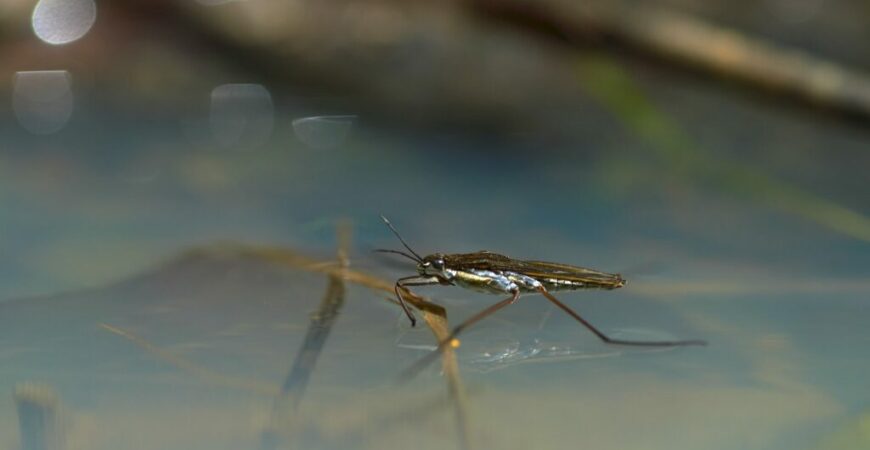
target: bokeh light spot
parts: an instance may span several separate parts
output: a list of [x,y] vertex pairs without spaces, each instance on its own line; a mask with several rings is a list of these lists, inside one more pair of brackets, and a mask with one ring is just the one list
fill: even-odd
[[195,0],[196,2],[204,6],[217,6],[221,5],[238,1],[239,0]]
[[74,102],[71,87],[71,76],[68,71],[60,70],[51,71],[25,71],[16,73],[13,80],[12,107],[17,120],[22,127],[35,134],[50,134],[58,131],[64,127],[72,115]]
[[263,144],[270,138],[274,120],[274,110],[271,94],[265,87],[259,84],[226,84],[216,87],[211,94],[210,123],[213,136],[219,145],[226,147],[254,147]]
[[34,8],[31,21],[34,32],[44,42],[55,45],[67,44],[81,38],[90,30],[96,19],[96,5],[93,0],[40,0]]

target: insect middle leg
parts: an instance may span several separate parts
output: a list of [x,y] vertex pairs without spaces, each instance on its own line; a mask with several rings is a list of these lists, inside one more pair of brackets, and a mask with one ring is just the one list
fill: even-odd
[[449,336],[439,343],[437,348],[419,360],[413,365],[404,371],[399,378],[400,382],[406,381],[412,378],[423,369],[431,363],[448,347],[463,330],[492,314],[504,307],[516,302],[520,295],[519,289],[513,291],[511,297],[505,299],[490,306],[474,315],[458,325],[452,330]]
[[410,321],[413,328],[416,324],[416,319],[410,309],[407,305],[401,292],[401,290],[409,286],[421,286],[439,284],[443,284],[443,281],[436,277],[427,277],[414,275],[406,277],[400,278],[395,283],[394,290],[397,298],[403,310]]

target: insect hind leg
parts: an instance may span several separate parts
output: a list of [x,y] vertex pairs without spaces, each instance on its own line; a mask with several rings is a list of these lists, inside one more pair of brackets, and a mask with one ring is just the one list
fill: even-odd
[[657,341],[639,341],[615,339],[609,337],[599,330],[589,322],[583,318],[577,313],[548,292],[542,285],[538,290],[542,295],[584,326],[605,343],[617,345],[658,347],[668,347],[692,345],[707,345],[706,341],[700,340]]

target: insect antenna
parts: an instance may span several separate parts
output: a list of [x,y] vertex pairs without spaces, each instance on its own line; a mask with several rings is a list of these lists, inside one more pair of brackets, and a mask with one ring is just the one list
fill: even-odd
[[[422,262],[423,258],[418,254],[409,246],[390,222],[385,216],[381,215],[381,217],[383,220],[393,233],[400,241],[407,250],[417,258],[412,258],[419,262]],[[394,253],[400,253],[399,251]]]
[[387,253],[398,254],[410,259],[416,262],[421,262],[423,261],[419,259],[412,256],[407,253],[401,251],[389,249],[375,249],[371,251],[382,253]]

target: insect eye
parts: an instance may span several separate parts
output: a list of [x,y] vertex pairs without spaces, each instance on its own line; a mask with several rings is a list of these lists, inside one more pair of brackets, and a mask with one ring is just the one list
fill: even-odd
[[441,269],[443,269],[444,263],[444,261],[439,259],[440,260],[437,260],[433,261],[433,267],[440,270]]

